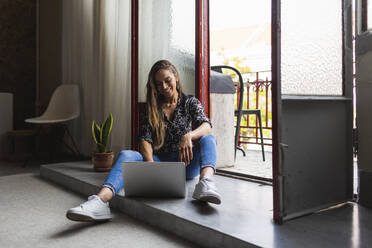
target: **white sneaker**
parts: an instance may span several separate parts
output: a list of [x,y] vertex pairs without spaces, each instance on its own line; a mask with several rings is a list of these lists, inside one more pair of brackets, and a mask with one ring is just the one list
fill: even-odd
[[104,202],[101,198],[96,195],[92,195],[88,197],[88,201],[85,202],[76,207],[69,209],[66,213],[66,217],[71,220],[76,221],[103,221],[108,220],[112,218],[109,206],[109,204]]
[[212,179],[208,178],[202,178],[196,185],[192,197],[195,199],[199,200],[216,204],[220,204],[221,202],[221,196],[217,191],[217,189]]

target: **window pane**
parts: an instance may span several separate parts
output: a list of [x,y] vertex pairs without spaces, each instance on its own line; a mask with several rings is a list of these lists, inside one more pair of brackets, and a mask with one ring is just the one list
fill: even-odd
[[369,30],[372,29],[372,2],[369,0],[367,0],[367,25]]
[[139,3],[139,97],[139,102],[146,102],[146,86],[148,74],[152,66],[157,60],[166,59],[172,62],[176,67],[180,75],[183,91],[187,94],[195,95],[195,1],[169,0],[140,0]]
[[281,72],[282,94],[303,95],[342,95],[342,91],[343,87],[342,82],[342,1],[336,0],[315,0],[311,1],[287,0],[282,0],[281,12],[281,18],[282,22],[281,29]]

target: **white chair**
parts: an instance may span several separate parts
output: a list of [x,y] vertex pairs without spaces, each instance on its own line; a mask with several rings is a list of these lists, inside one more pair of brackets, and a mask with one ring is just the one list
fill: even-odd
[[[41,116],[27,119],[26,118],[25,122],[30,123],[37,124],[39,127],[43,125],[50,124],[58,124],[62,126],[63,130],[62,140],[61,141],[69,150],[78,155],[80,155],[80,153],[73,138],[68,129],[66,123],[67,122],[76,118],[80,115],[80,100],[79,89],[77,85],[67,84],[61,84],[53,93],[51,99],[47,108],[45,112]],[[63,138],[65,133],[67,133],[71,140],[74,147],[75,151],[65,142]],[[40,133],[40,128],[37,132]]]
[[66,84],[61,85],[54,91],[48,106],[46,110],[40,117],[30,118],[25,120],[25,122],[36,124],[44,124],[59,123],[68,121],[77,118],[80,114],[80,101],[79,90],[78,85]]

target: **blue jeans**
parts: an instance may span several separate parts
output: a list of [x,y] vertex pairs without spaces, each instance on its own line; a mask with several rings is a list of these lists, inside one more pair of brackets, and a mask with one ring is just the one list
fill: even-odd
[[[193,158],[189,165],[186,168],[186,179],[189,180],[199,175],[201,169],[205,167],[212,167],[215,171],[216,165],[216,140],[214,135],[208,134],[209,135],[202,136],[197,143],[193,148]],[[120,152],[120,153],[118,158],[106,179],[102,187],[107,187],[111,189],[115,195],[123,186],[123,181],[121,163],[124,162],[128,162],[143,161],[143,157],[139,152],[130,150],[124,150]],[[178,161],[178,152],[174,152],[170,153],[156,155],[152,155],[155,162],[166,161],[171,162]]]

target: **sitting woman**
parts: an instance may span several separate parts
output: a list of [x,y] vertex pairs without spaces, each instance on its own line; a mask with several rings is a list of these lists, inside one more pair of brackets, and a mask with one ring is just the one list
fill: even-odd
[[186,166],[186,179],[192,179],[200,174],[199,181],[196,185],[192,197],[198,200],[217,204],[221,204],[221,197],[216,188],[212,179],[215,172],[216,162],[216,143],[215,138],[211,133],[211,122],[205,115],[204,109],[197,98],[183,94],[177,70],[168,60],[160,60],[153,65],[148,75],[146,110],[142,117],[140,133],[140,152],[128,150],[121,151],[119,156],[98,194],[90,196],[86,202],[77,207],[69,209],[66,214],[68,219],[78,221],[93,221],[110,219],[111,215],[108,203],[123,186],[121,162],[138,161],[183,161]]

